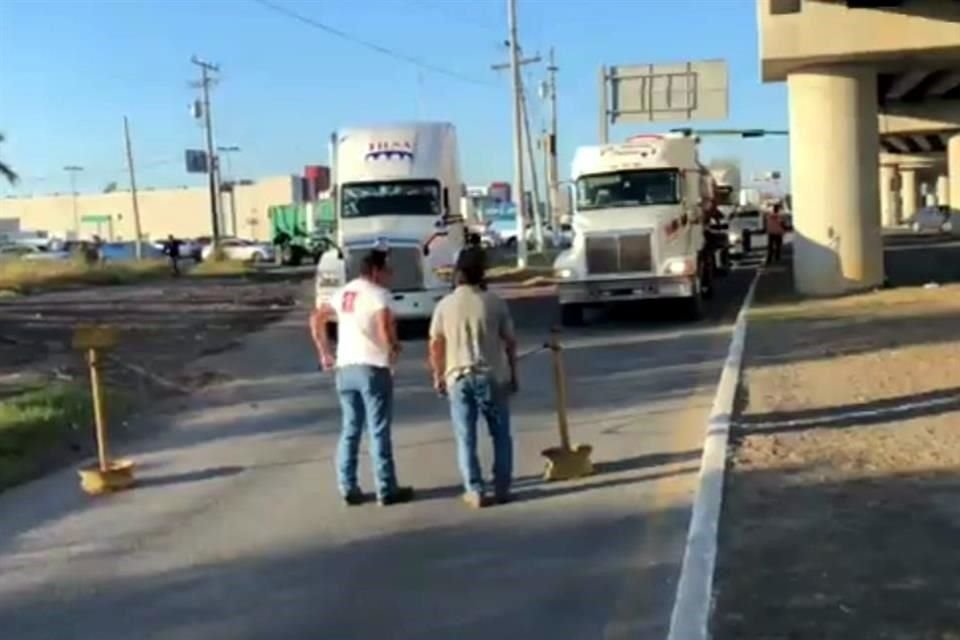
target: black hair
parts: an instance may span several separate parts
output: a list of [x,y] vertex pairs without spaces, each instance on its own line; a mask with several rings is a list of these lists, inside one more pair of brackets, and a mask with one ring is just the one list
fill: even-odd
[[481,246],[482,242],[480,234],[474,232],[467,235],[467,245],[473,247],[477,247]]
[[361,275],[368,277],[372,275],[376,271],[384,271],[387,267],[387,259],[388,255],[386,251],[375,249],[369,252],[363,259],[361,263],[360,270]]
[[486,260],[485,253],[482,249],[474,247],[469,247],[462,250],[458,258],[456,266],[457,278],[458,283],[473,286],[477,286],[482,285],[485,277]]

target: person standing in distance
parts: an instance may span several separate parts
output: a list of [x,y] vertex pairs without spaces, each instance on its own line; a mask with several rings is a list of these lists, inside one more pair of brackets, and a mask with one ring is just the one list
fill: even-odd
[[766,215],[765,224],[768,242],[767,247],[766,264],[771,265],[780,262],[785,231],[785,223],[781,213],[781,204],[775,203],[772,208],[771,212]]
[[[342,428],[336,456],[336,468],[338,487],[345,503],[352,506],[364,502],[365,498],[357,479],[359,446],[364,427],[370,432],[369,448],[373,464],[378,502],[384,506],[411,501],[413,497],[413,488],[398,486],[392,449],[391,432],[393,412],[393,390],[392,367],[400,351],[394,317],[388,305],[389,270],[386,251],[373,250],[363,259],[360,276],[349,282],[334,294],[328,303],[322,303],[311,317],[311,331],[323,370],[336,369],[336,385],[342,412]],[[327,326],[335,317],[338,327],[336,358],[332,353]]]
[[458,287],[437,304],[431,321],[429,353],[435,391],[449,398],[451,418],[457,442],[457,455],[464,488],[463,500],[474,509],[486,506],[491,502],[484,483],[477,451],[477,424],[479,416],[483,416],[493,443],[493,498],[499,504],[511,501],[513,450],[508,397],[518,390],[516,363],[516,342],[512,320],[505,302],[493,293],[483,290],[484,260],[482,253],[464,250],[459,256],[455,273]]

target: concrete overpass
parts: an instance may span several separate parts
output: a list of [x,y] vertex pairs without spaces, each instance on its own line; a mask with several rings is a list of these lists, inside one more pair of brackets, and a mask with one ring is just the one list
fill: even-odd
[[[883,195],[885,222],[892,223],[918,208],[919,181],[939,182],[941,194],[955,212],[960,212],[960,63],[960,0],[758,0],[761,69],[764,82],[788,82],[791,143],[791,182],[797,234],[794,253],[796,285],[800,292],[818,295],[833,295],[875,287],[883,282],[881,199]],[[880,153],[886,159],[881,170]]]

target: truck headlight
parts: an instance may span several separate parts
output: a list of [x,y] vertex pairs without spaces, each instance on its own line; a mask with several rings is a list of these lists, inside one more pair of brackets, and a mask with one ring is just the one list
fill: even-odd
[[730,230],[727,234],[728,241],[732,243],[736,243],[740,241],[741,237],[739,233]]
[[562,280],[573,279],[575,276],[575,272],[571,269],[565,268],[563,269],[559,269],[554,271],[554,276],[558,279],[564,279]]
[[696,266],[695,261],[691,258],[675,258],[668,261],[665,265],[664,269],[667,274],[676,276],[691,275],[696,274]]
[[317,281],[317,285],[320,287],[337,287],[341,285],[342,281],[340,275],[334,272],[322,272],[318,274]]

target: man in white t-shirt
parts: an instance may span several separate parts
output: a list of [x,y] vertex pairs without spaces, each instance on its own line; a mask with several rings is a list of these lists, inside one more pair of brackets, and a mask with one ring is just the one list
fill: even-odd
[[[393,390],[392,367],[400,351],[395,320],[388,305],[389,293],[387,289],[390,273],[386,251],[374,250],[362,259],[361,276],[351,281],[333,295],[329,302],[321,303],[311,318],[311,331],[322,366],[325,370],[336,369],[336,384],[342,411],[342,429],[338,447],[336,464],[338,487],[347,506],[360,504],[366,500],[357,480],[358,448],[365,425],[370,434],[370,453],[373,460],[377,499],[383,506],[410,501],[414,497],[412,488],[398,486],[392,452],[391,434]],[[326,328],[335,317],[338,331],[336,354],[334,358]]]

